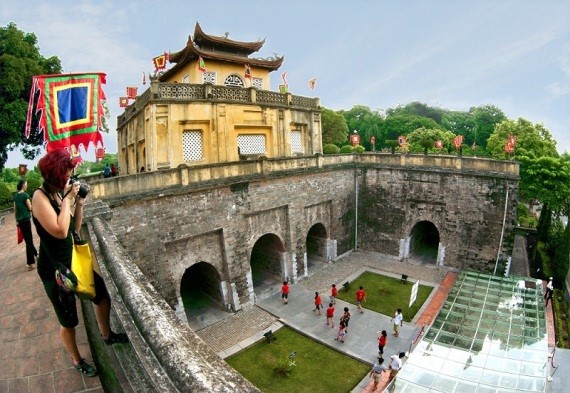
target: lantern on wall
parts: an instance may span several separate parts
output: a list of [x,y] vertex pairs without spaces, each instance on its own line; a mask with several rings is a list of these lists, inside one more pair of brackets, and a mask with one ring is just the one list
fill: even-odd
[[356,146],[361,144],[360,143],[361,138],[359,134],[358,136],[357,130],[354,130],[353,134],[350,135],[350,141],[352,146]]
[[26,164],[19,164],[18,172],[20,176],[25,176],[28,170]]
[[102,147],[98,147],[96,150],[96,161],[97,163],[101,162],[101,161],[104,157],[105,153],[105,149]]

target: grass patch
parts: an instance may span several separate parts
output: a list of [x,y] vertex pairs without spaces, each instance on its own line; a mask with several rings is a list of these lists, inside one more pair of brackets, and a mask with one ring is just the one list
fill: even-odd
[[[270,344],[263,340],[226,359],[229,364],[248,380],[264,392],[309,392],[314,393],[323,392],[350,392],[364,377],[370,368],[368,364],[363,363],[317,342],[291,329],[284,327],[274,333],[277,340]],[[295,366],[291,367],[289,373],[283,372],[289,360],[289,355],[296,350]]]
[[567,314],[568,306],[563,291],[558,289],[554,289],[554,295],[552,301],[553,308],[555,321],[555,326],[556,330],[555,334],[558,347],[563,348],[570,348],[570,322]]
[[427,299],[433,289],[433,287],[420,284],[416,300],[412,306],[408,308],[412,287],[412,283],[402,284],[400,279],[386,276],[370,272],[365,272],[358,277],[354,281],[350,282],[350,289],[348,292],[343,290],[338,290],[338,298],[350,303],[355,304],[356,300],[356,292],[359,286],[363,286],[366,294],[366,300],[363,304],[364,308],[389,316],[393,316],[397,308],[401,308],[405,321],[410,322]]

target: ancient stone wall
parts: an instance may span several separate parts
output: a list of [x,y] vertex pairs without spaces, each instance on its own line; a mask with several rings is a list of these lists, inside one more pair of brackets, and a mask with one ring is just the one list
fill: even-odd
[[307,234],[312,225],[320,223],[324,225],[330,238],[339,240],[339,255],[351,249],[351,232],[354,224],[343,219],[347,211],[354,210],[354,169],[341,170],[239,183],[233,185],[125,202],[113,208],[112,229],[140,269],[171,305],[175,304],[181,278],[185,270],[194,264],[203,261],[212,264],[219,273],[223,282],[235,284],[239,299],[233,299],[234,306],[250,303],[247,273],[250,269],[250,256],[255,242],[264,234],[274,234],[281,240],[287,261],[287,270],[284,275],[291,278],[297,274],[304,257]]

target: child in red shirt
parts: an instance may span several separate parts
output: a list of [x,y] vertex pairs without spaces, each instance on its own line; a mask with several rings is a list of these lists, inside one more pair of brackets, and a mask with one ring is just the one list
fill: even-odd
[[380,335],[378,338],[378,344],[379,354],[382,355],[383,355],[384,347],[386,346],[387,342],[387,334],[386,330],[382,330]]
[[331,326],[331,328],[334,328],[334,321],[333,317],[334,317],[335,308],[333,307],[333,303],[329,303],[329,306],[326,311],[326,317],[327,321],[326,324],[327,326]]
[[332,284],[331,291],[330,302],[334,304],[336,304],[336,299],[338,292],[338,291],[335,284]]
[[284,282],[283,283],[283,287],[282,285],[281,292],[282,292],[281,296],[285,304],[288,304],[288,298],[289,290],[289,286],[287,281],[286,281]]
[[319,292],[315,292],[315,296],[314,300],[315,308],[313,311],[317,311],[319,316],[321,315],[322,302]]
[[365,302],[365,296],[366,296],[362,286],[360,286],[358,291],[356,293],[356,303],[361,314],[363,311],[361,304],[364,300]]

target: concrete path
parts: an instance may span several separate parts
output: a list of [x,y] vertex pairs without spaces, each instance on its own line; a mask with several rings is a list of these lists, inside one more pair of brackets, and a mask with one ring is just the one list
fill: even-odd
[[[16,225],[14,216],[11,212],[5,216],[4,224],[0,228],[0,393],[64,392],[68,393],[83,392],[103,392],[99,378],[91,378],[85,377],[74,369],[71,360],[62,346],[59,337],[59,324],[36,270],[28,271],[26,266],[25,247],[24,243],[18,245],[16,241]],[[80,353],[93,365],[82,316],[79,311],[80,324],[76,330]],[[35,246],[39,249],[39,240],[33,227]]]

